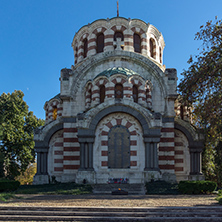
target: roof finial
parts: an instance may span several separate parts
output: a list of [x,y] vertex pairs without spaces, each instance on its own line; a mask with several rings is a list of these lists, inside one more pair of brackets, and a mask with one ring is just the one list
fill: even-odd
[[119,0],[117,0],[117,17],[119,17]]

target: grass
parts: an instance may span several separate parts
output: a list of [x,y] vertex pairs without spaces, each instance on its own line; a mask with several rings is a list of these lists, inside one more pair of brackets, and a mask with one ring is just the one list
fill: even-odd
[[16,193],[14,194],[46,194],[51,195],[60,194],[75,195],[88,194],[92,193],[92,187],[89,185],[85,185],[73,183],[57,183],[59,184],[54,184],[36,185],[24,185],[20,186],[18,190],[14,192]]
[[55,184],[35,185],[21,185],[18,189],[18,190],[10,192],[6,192],[0,193],[0,202],[5,202],[11,199],[17,199],[20,198],[15,195],[17,194],[36,194],[55,195],[61,194],[64,195],[79,195],[88,194],[92,193],[92,186],[88,185],[84,185],[72,183],[57,183],[59,184]]

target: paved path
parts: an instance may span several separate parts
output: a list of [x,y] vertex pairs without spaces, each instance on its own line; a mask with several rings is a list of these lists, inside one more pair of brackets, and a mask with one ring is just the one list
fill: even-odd
[[62,206],[91,207],[175,207],[173,206],[179,207],[207,206],[217,206],[219,202],[215,201],[216,195],[129,195],[125,196],[119,195],[120,196],[112,195],[58,195],[16,195],[23,199],[15,199],[11,201],[7,202],[0,202],[0,206]]

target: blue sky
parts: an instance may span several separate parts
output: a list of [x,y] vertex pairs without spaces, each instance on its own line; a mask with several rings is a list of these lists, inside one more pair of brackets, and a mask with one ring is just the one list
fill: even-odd
[[[0,94],[4,93],[11,93],[15,90],[22,90],[25,95],[24,99],[29,106],[29,109],[39,118],[45,118],[45,114],[43,108],[45,102],[59,93],[60,84],[59,80],[61,68],[70,68],[74,63],[74,57],[71,45],[72,40],[75,34],[81,27],[98,19],[103,18],[111,18],[116,16],[116,0],[0,0],[0,90]],[[164,57],[163,61],[167,68],[176,68],[178,72],[178,76],[180,79],[180,73],[188,67],[187,61],[190,55],[196,54],[201,42],[194,40],[195,33],[199,31],[199,27],[209,20],[213,20],[217,16],[221,19],[222,0],[125,0],[119,0],[120,16],[128,18],[137,18],[153,25],[162,33],[166,44],[163,55]]]

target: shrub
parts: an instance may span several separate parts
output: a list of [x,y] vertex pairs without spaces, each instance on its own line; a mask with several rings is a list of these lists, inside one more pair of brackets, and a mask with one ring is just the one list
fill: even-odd
[[215,182],[209,181],[180,181],[178,187],[180,192],[184,194],[201,194],[212,193],[217,188],[217,184]]
[[17,181],[14,181],[6,179],[1,179],[0,182],[0,192],[9,191],[14,191],[18,189],[20,185],[21,184]]
[[216,199],[221,206],[222,204],[222,196],[217,197]]
[[164,194],[162,195],[170,194],[175,195],[173,194],[178,194],[178,184],[174,183],[170,183],[165,181],[157,180],[159,181],[147,182],[146,185],[147,194]]

